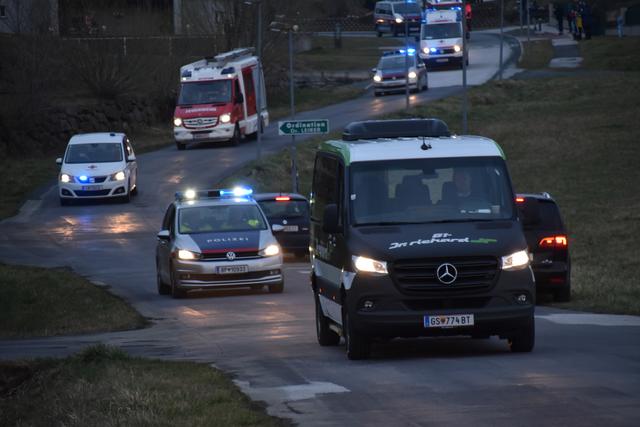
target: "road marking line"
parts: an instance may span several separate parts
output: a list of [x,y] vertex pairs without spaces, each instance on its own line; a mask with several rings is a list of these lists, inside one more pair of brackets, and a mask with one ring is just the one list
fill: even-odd
[[572,313],[570,314],[558,314],[536,315],[536,318],[550,321],[551,322],[559,324],[572,325],[584,325],[607,326],[640,326],[640,316],[618,315],[596,314],[576,314]]
[[242,391],[250,396],[253,400],[264,401],[272,405],[284,402],[296,401],[315,398],[317,396],[322,394],[341,393],[351,392],[346,388],[330,382],[312,382],[307,384],[291,385],[275,387],[252,387],[249,382],[245,381],[234,380],[234,382]]

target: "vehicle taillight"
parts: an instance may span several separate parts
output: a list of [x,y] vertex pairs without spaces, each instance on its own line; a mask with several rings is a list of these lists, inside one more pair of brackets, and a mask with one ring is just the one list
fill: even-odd
[[555,235],[557,236],[545,237],[539,241],[539,247],[541,248],[560,249],[567,248],[568,244],[567,236],[563,235]]
[[278,196],[274,199],[277,201],[290,201],[290,197],[288,196]]
[[515,203],[523,203],[525,202],[525,198],[523,197],[516,197],[515,201],[517,202]]

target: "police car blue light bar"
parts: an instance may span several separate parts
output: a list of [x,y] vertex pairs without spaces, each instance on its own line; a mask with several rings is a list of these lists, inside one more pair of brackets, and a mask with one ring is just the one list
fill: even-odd
[[179,201],[184,201],[200,199],[222,198],[231,197],[242,198],[249,197],[253,194],[253,190],[251,188],[243,187],[235,187],[232,189],[220,189],[198,190],[188,189],[182,192],[175,192],[175,199]]

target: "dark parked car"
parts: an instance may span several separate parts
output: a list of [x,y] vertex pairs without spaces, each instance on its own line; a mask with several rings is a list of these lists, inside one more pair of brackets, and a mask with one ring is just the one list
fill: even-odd
[[537,194],[517,194],[516,200],[523,223],[524,230],[530,253],[534,256],[531,265],[535,276],[537,292],[549,292],[553,294],[556,301],[565,302],[570,300],[571,293],[570,276],[571,267],[567,232],[562,220],[559,208],[554,199],[547,193]]
[[291,252],[300,257],[308,255],[309,241],[309,204],[307,199],[303,195],[292,193],[262,193],[254,195],[254,199],[258,202],[272,226],[276,224],[282,225],[285,229],[274,233],[279,243],[284,251]]

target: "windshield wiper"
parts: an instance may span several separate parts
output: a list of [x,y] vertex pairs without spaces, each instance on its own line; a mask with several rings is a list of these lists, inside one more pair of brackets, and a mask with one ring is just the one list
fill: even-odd
[[497,219],[478,218],[474,219],[470,218],[465,218],[467,219],[449,219],[424,222],[427,223],[454,223],[473,222],[487,222],[496,221]]

